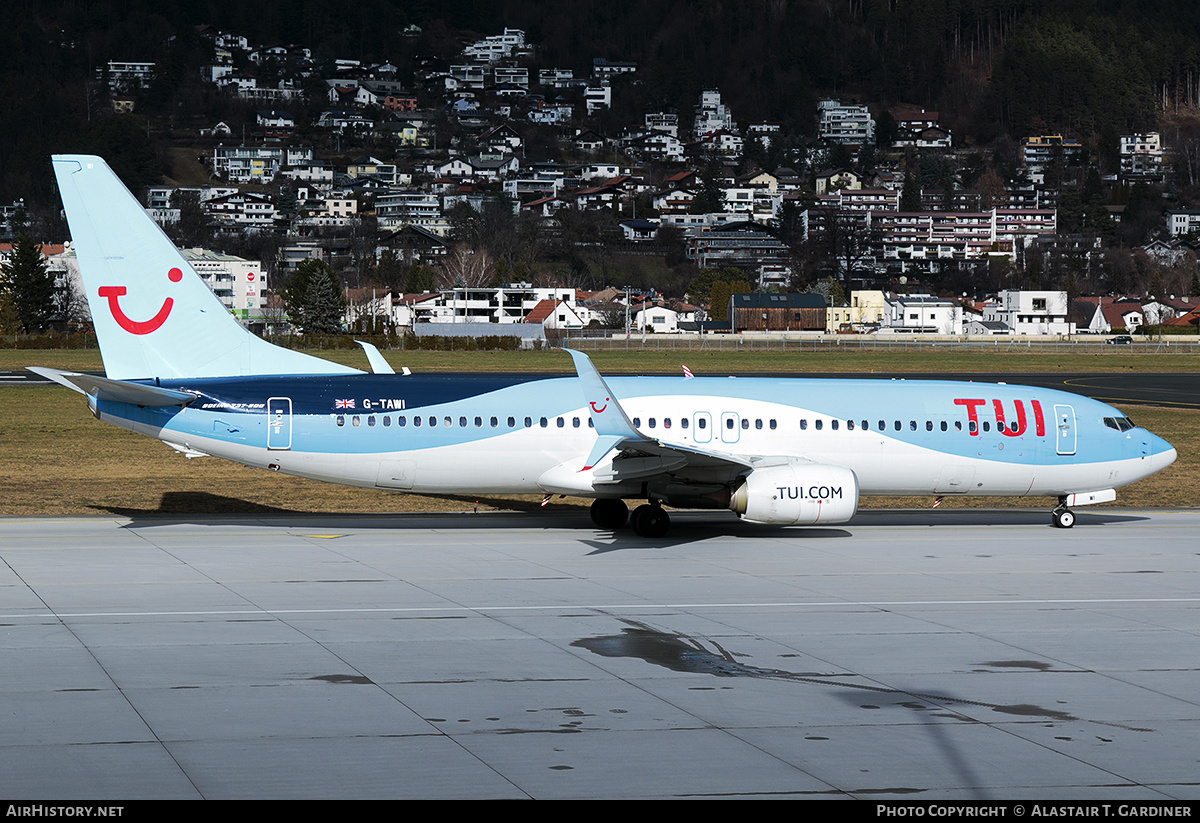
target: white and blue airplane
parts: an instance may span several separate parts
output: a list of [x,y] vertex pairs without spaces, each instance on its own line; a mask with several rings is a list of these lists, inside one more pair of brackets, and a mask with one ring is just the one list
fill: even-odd
[[[1117,489],[1169,466],[1177,456],[1172,446],[1105,404],[1071,393],[1020,386],[942,381],[601,376],[584,354],[572,350],[575,377],[396,375],[373,346],[365,345],[371,374],[266,343],[239,325],[100,157],[56,156],[53,162],[104,363],[106,377],[42,368],[32,370],[83,394],[96,418],[159,440],[189,456],[213,455],[253,467],[337,483],[425,494],[563,494],[590,498],[597,527],[616,530],[630,521],[635,534],[652,538],[666,535],[670,519],[663,507],[729,509],[746,521],[765,524],[836,524],[851,520],[863,495],[1054,496],[1053,525],[1069,529],[1075,520],[1071,507],[1112,501]],[[645,500],[630,515],[624,500]]]

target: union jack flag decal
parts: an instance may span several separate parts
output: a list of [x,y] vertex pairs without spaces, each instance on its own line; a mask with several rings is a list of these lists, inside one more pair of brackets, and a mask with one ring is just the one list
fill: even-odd
[[335,409],[355,409],[355,401],[352,399],[335,399]]

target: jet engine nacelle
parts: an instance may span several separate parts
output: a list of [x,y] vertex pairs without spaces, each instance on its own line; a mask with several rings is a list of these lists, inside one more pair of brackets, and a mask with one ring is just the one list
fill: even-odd
[[798,464],[766,467],[752,471],[734,494],[729,507],[742,519],[754,523],[787,525],[847,522],[856,514],[859,492],[857,477],[849,468],[820,464]]

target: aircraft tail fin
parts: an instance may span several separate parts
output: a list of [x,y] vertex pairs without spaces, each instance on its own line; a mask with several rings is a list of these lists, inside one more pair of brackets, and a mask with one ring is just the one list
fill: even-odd
[[52,161],[108,378],[123,380],[155,377],[180,378],[280,374],[346,374],[357,370],[268,343],[243,329],[101,158],[83,155],[58,155]]

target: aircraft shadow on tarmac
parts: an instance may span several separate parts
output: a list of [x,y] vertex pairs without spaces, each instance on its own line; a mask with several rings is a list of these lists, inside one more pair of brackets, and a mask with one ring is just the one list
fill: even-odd
[[[985,526],[1044,526],[1051,529],[1049,512],[1039,509],[871,509],[860,511],[850,523],[833,526],[769,526],[746,523],[723,511],[673,512],[671,531],[666,538],[651,540],[635,536],[631,530],[595,530],[582,506],[542,508],[535,503],[518,512],[510,509],[514,501],[485,498],[458,498],[465,504],[462,512],[323,513],[275,507],[228,496],[189,491],[163,493],[157,508],[94,506],[99,511],[128,519],[130,529],[182,523],[213,524],[248,520],[264,525],[301,525],[315,519],[350,529],[497,529],[512,528],[593,531],[595,536],[581,541],[599,553],[623,549],[655,547],[664,548],[698,542],[714,536],[797,540],[853,537],[855,527],[895,527],[914,526],[962,528]],[[1118,510],[1098,509],[1079,513],[1076,528],[1147,520],[1150,516]],[[505,510],[472,511],[465,508],[483,505]]]

